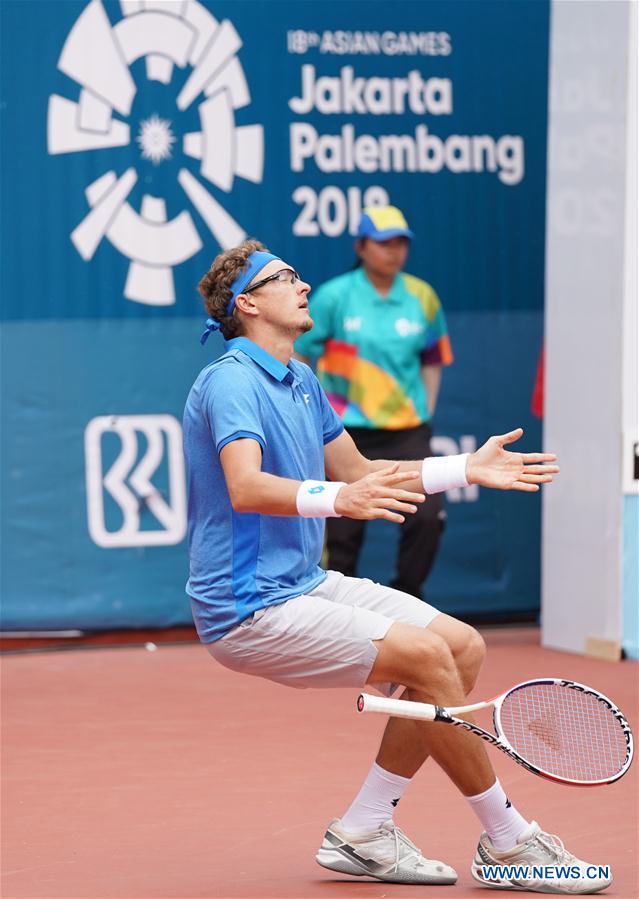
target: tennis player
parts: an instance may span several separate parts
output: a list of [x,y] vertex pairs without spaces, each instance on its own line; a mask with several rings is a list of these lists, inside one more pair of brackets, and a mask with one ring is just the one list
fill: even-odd
[[[483,640],[475,630],[412,596],[378,584],[319,568],[325,519],[334,516],[401,522],[432,494],[471,483],[499,489],[535,492],[558,471],[553,454],[509,452],[506,447],[522,435],[521,429],[491,439],[473,454],[402,462],[369,461],[359,453],[309,367],[293,359],[293,341],[314,326],[308,311],[309,287],[290,266],[252,239],[219,255],[199,285],[209,317],[202,341],[219,328],[228,342],[225,354],[202,370],[189,393],[184,416],[184,440],[189,479],[190,576],[187,587],[199,636],[215,659],[228,668],[298,688],[374,685],[385,696],[404,686],[404,698],[447,706],[462,706],[476,681],[484,655]],[[496,778],[482,742],[463,730],[393,717],[387,724],[374,764],[350,806],[329,824],[316,857],[319,864],[336,872],[400,883],[453,885],[458,875],[447,863],[429,859],[392,821],[395,808],[415,773],[431,755],[468,801],[484,828],[471,869],[474,878],[488,885],[560,893],[589,893],[606,888],[612,879],[590,878],[587,864],[571,855],[560,840],[520,814]],[[542,866],[557,876],[518,879],[486,872],[486,865]]]

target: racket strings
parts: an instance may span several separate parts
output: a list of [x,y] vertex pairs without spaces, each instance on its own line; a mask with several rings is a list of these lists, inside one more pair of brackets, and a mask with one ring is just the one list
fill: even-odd
[[569,780],[582,782],[606,780],[622,770],[627,754],[627,741],[621,724],[608,707],[598,697],[558,684],[535,684],[517,690],[507,695],[499,711],[499,726],[514,750],[526,760],[549,774]]

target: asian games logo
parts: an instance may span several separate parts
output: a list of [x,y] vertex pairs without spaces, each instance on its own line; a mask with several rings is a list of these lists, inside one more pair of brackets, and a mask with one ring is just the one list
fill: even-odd
[[[169,220],[163,187],[177,192],[182,205],[193,206],[221,248],[233,247],[247,236],[243,229],[215,198],[204,181],[229,194],[236,176],[260,184],[263,173],[263,126],[235,124],[235,111],[250,104],[250,94],[237,53],[243,43],[230,21],[218,22],[198,0],[120,0],[122,18],[113,25],[100,0],[92,0],[76,20],[62,49],[57,68],[80,86],[77,100],[52,93],[48,109],[48,150],[51,155],[129,148],[126,164],[105,163],[105,171],[84,189],[89,210],[69,236],[83,260],[90,261],[104,237],[131,262],[123,294],[129,300],[159,306],[175,303],[173,268],[191,258],[204,246],[189,207],[183,208]],[[180,161],[183,155],[199,161],[199,178]],[[169,180],[160,174],[162,167],[176,170]],[[137,163],[130,166],[132,150]]]

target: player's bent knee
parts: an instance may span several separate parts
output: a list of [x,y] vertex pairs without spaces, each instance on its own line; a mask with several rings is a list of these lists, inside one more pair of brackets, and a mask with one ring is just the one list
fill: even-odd
[[484,639],[478,631],[469,626],[467,640],[465,649],[458,661],[458,669],[465,691],[468,692],[474,687],[485,658],[486,652],[486,647]]
[[420,634],[419,640],[417,642],[416,651],[428,661],[434,664],[447,665],[454,664],[453,655],[446,641],[438,635],[431,634],[425,631]]
[[467,691],[473,687],[485,658],[485,643],[480,634],[471,626],[465,623],[447,616],[441,616],[442,620],[436,619],[432,631],[442,636],[451,648],[462,683]]
[[454,658],[446,641],[437,635],[423,632],[417,641],[413,651],[412,670],[414,677],[410,686],[421,687],[427,684],[439,689],[443,687],[447,688],[457,680],[457,672]]
[[438,635],[419,628],[397,623],[389,631],[383,640],[377,641],[378,655],[369,679],[369,683],[395,681],[420,690],[430,684],[438,689],[446,687],[458,677],[454,658],[446,641]]

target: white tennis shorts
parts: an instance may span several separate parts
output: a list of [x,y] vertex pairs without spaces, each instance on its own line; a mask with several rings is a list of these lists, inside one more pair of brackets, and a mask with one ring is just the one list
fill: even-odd
[[[326,579],[310,593],[258,611],[219,640],[206,646],[212,656],[225,667],[297,688],[318,687],[364,687],[378,654],[373,641],[382,639],[396,621],[427,628],[439,613],[437,609],[410,595],[365,579],[348,577],[330,570]],[[374,684],[382,694],[391,696],[398,684]]]

